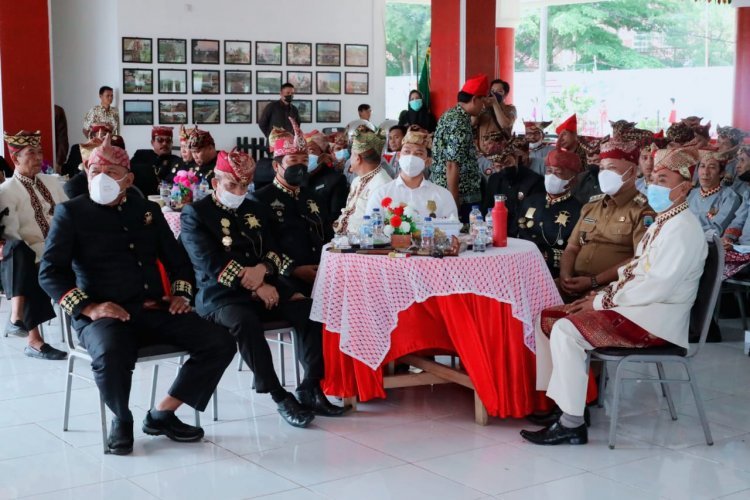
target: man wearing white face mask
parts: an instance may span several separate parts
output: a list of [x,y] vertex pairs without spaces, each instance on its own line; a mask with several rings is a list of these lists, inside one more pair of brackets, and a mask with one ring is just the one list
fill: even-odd
[[442,219],[459,217],[454,198],[448,190],[432,183],[424,178],[424,172],[431,161],[429,154],[432,144],[430,135],[418,126],[411,126],[403,140],[400,161],[399,159],[400,174],[397,178],[372,192],[367,203],[366,213],[371,213],[373,209],[381,207],[381,203],[384,198],[391,198],[394,206],[404,203],[416,211],[419,217],[430,217]]
[[539,122],[529,121],[524,121],[525,131],[525,138],[529,145],[529,168],[533,171],[540,175],[545,175],[546,171],[545,161],[548,155],[554,149],[554,145],[544,142],[544,129],[552,123],[551,121],[543,121]]
[[546,193],[535,193],[522,201],[518,213],[522,217],[518,219],[518,238],[534,242],[540,250],[553,277],[559,277],[560,261],[570,235],[580,215],[581,205],[571,192],[576,182],[576,176],[581,170],[580,159],[576,154],[558,149],[553,149],[546,158],[546,170],[544,182]]
[[326,209],[328,216],[328,224],[332,225],[334,221],[346,204],[348,189],[347,181],[344,175],[333,168],[333,158],[329,152],[329,144],[326,136],[315,130],[305,135],[308,148],[308,176],[304,184]]
[[635,143],[610,140],[601,146],[601,160],[599,178],[600,188],[604,194],[592,197],[590,202],[584,206],[561,259],[559,284],[564,300],[569,301],[616,280],[618,267],[631,259],[639,242],[656,215],[648,204],[646,197],[639,193],[635,186],[636,172],[639,151]]
[[[189,353],[166,397],[147,412],[141,429],[148,435],[164,435],[177,442],[198,441],[204,436],[203,428],[182,423],[174,412],[184,403],[201,412],[205,409],[226,367],[233,359],[236,349],[233,339],[225,329],[201,318],[191,310],[193,274],[188,256],[175,239],[158,205],[137,196],[126,196],[127,190],[133,182],[127,151],[111,145],[109,135],[102,145],[94,150],[87,166],[89,192],[57,206],[50,230],[39,273],[40,284],[70,317],[82,345],[91,354],[94,377],[104,402],[115,415],[106,445],[111,453],[123,455],[131,453],[133,448],[133,415],[128,407],[133,372],[139,349],[151,345],[172,345]],[[172,288],[168,291],[163,286],[160,263],[166,272]]]

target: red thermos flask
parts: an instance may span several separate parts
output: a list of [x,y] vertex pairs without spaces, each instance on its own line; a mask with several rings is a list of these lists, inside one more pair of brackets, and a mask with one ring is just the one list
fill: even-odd
[[494,195],[495,204],[492,210],[493,228],[493,246],[498,247],[507,247],[507,221],[508,213],[505,203],[506,197],[502,195]]

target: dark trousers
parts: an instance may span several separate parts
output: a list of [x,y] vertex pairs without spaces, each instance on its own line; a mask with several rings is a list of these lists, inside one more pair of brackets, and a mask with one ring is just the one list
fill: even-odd
[[305,375],[302,387],[316,386],[323,377],[324,371],[322,348],[322,325],[309,319],[312,301],[308,299],[291,301],[283,301],[275,308],[269,311],[256,302],[229,304],[209,314],[208,318],[225,327],[236,338],[241,356],[255,375],[255,387],[257,393],[265,393],[282,388],[274,368],[272,354],[263,330],[263,321],[282,320],[290,322],[295,329],[296,353],[303,367]]
[[189,352],[190,356],[181,368],[168,393],[173,397],[200,411],[204,410],[225,370],[237,351],[234,341],[224,328],[204,320],[194,313],[174,315],[165,310],[139,310],[131,314],[131,320],[124,322],[110,318],[104,318],[89,323],[80,330],[80,340],[93,359],[92,364],[95,380],[107,406],[120,419],[128,421],[133,419],[128,407],[132,376],[139,349],[150,345],[168,344]]
[[26,243],[20,240],[10,240],[5,243],[3,250],[3,260],[0,266],[3,288],[7,297],[24,297],[24,305],[21,319],[26,329],[32,329],[45,322],[55,317],[54,309],[51,304],[51,299],[40,287],[38,279],[38,268],[35,262],[36,255]]

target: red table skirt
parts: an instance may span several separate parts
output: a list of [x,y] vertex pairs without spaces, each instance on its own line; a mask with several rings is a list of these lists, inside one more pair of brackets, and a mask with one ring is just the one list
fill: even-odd
[[[550,410],[552,403],[543,393],[535,390],[536,369],[535,356],[523,342],[523,328],[521,322],[512,316],[511,306],[486,297],[470,294],[433,297],[422,303],[415,304],[399,314],[397,327],[391,334],[391,347],[382,365],[408,354],[454,354],[458,355],[489,415],[500,417],[523,417],[533,412]],[[342,397],[358,397],[360,401],[386,397],[383,382],[382,366],[375,370],[343,353],[339,349],[340,336],[323,328],[323,345],[325,361],[325,378],[323,388],[326,394]],[[589,401],[596,397],[596,385],[590,382],[587,397]]]

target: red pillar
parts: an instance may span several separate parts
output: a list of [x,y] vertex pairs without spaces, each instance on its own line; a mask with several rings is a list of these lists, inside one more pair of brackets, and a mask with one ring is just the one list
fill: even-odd
[[[461,0],[441,0],[432,2],[431,71],[431,110],[437,118],[446,110],[455,105],[456,95],[466,78],[483,72],[491,79],[495,72],[495,0],[466,0],[466,54],[460,54],[461,12]],[[465,61],[465,74],[459,74],[462,56]]]
[[736,52],[734,94],[733,125],[743,130],[750,130],[750,7],[739,7],[737,11]]
[[30,131],[41,130],[44,159],[54,165],[55,159],[53,152],[53,112],[51,82],[49,16],[47,0],[0,0],[0,62],[3,122],[3,128],[9,133],[15,133],[22,129]]
[[509,83],[511,90],[505,101],[512,104],[514,85],[514,68],[515,46],[515,29],[510,27],[497,27],[495,30],[496,55],[497,59],[496,65],[497,71],[497,77]]

